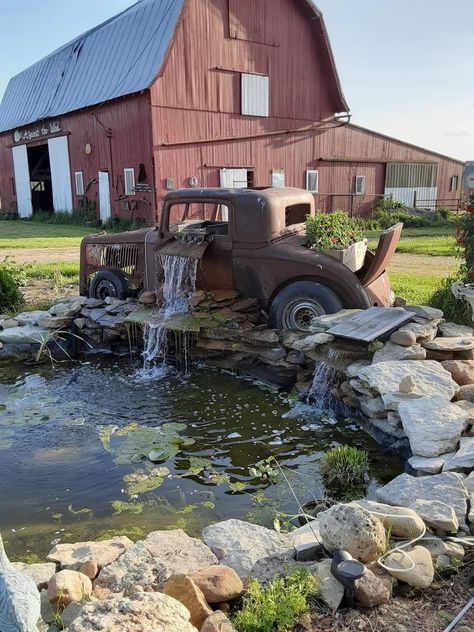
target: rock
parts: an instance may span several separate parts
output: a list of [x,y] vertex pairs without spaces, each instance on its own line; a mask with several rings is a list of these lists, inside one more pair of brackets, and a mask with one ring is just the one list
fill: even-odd
[[446,338],[436,338],[431,341],[423,343],[424,348],[434,351],[447,352],[451,352],[466,351],[474,349],[474,339],[471,337],[464,338],[460,337]]
[[465,385],[460,387],[456,397],[456,400],[465,400],[469,402],[474,404],[474,384],[469,384],[471,385]]
[[19,327],[19,324],[17,320],[13,319],[5,319],[7,320],[2,320],[0,324],[0,329],[10,329]]
[[235,628],[234,628],[229,620],[224,613],[218,610],[208,617],[201,628],[201,632],[235,632]]
[[401,361],[381,362],[362,369],[359,373],[359,378],[367,384],[370,389],[381,395],[397,392],[401,381],[407,377],[412,377],[415,384],[414,393],[427,397],[441,396],[448,400],[452,399],[459,390],[459,386],[453,381],[451,376],[437,361],[411,361]]
[[18,323],[19,327],[26,327],[37,326],[40,320],[49,316],[49,312],[40,310],[28,312],[23,312],[16,315],[14,319]]
[[415,455],[408,460],[409,465],[415,470],[425,473],[430,474],[437,474],[441,472],[446,459],[450,457],[455,452],[440,455],[436,457],[423,457]]
[[92,298],[88,298],[84,304],[85,309],[86,308],[93,309],[102,306],[106,302],[100,299]]
[[4,329],[0,332],[0,341],[6,345],[9,344],[41,344],[44,338],[50,335],[50,331],[34,326],[20,326],[20,327]]
[[84,328],[86,325],[86,318],[82,318],[76,318],[74,321],[74,325],[80,330],[84,329]]
[[161,588],[172,575],[189,574],[203,567],[216,564],[218,560],[211,550],[200,541],[189,537],[183,530],[178,529],[170,531],[160,531],[151,533],[144,541],[137,542],[112,564],[101,571],[94,585],[109,589],[114,593],[124,591],[131,585],[149,586],[156,590]]
[[459,401],[454,401],[453,403],[457,406],[458,406],[468,415],[469,421],[470,424],[474,424],[474,403],[472,403],[466,400],[463,400]]
[[399,385],[399,392],[403,394],[411,394],[413,393],[415,388],[415,384],[414,380],[412,376],[409,376],[402,379]]
[[288,535],[278,533],[261,526],[233,519],[232,519],[206,527],[203,531],[203,538],[208,547],[224,549],[226,554],[219,562],[234,569],[241,578],[247,577],[255,564],[259,559],[275,555],[279,555],[284,558],[290,558],[294,550],[291,539]]
[[199,570],[191,574],[190,577],[202,592],[208,604],[217,604],[239,598],[243,591],[243,585],[241,579],[234,570],[223,565],[214,565]]
[[249,298],[245,299],[236,300],[232,307],[232,311],[239,313],[249,313],[258,310],[259,306],[259,300],[254,298]]
[[461,386],[470,384],[474,384],[474,360],[454,360],[452,361],[444,361],[441,363],[444,369],[448,371],[451,374],[454,381]]
[[207,603],[203,593],[194,582],[191,578],[185,575],[174,575],[166,583],[163,590],[164,594],[174,598],[179,601],[189,610],[191,623],[199,630],[200,630],[207,618],[212,614],[212,610]]
[[464,486],[470,494],[474,494],[474,472],[471,472],[464,480],[463,482]]
[[445,502],[434,500],[429,500],[417,499],[410,506],[423,520],[428,526],[437,530],[442,530],[450,533],[457,532],[459,525],[459,521],[454,508]]
[[66,303],[60,303],[51,307],[49,310],[49,314],[54,317],[71,317],[78,313],[81,309],[83,305],[82,301],[76,301],[78,302]]
[[414,477],[407,474],[401,474],[376,492],[377,500],[390,505],[408,507],[419,513],[413,504],[419,500],[428,502],[433,501],[448,502],[453,507],[460,524],[464,524],[467,511],[467,500],[468,494],[463,484],[462,476],[452,472],[447,472],[431,476],[421,477]]
[[258,560],[250,571],[249,576],[250,577],[257,580],[261,584],[265,586],[277,575],[286,576],[292,574],[295,570],[308,567],[306,563],[289,558],[283,557],[280,555],[273,555]]
[[67,606],[61,614],[61,618],[63,625],[65,629],[69,627],[73,622],[81,613],[83,606],[84,605],[80,603],[74,602]]
[[279,333],[275,330],[270,329],[266,329],[261,331],[257,330],[257,331],[254,330],[241,334],[240,338],[245,342],[250,344],[259,346],[264,347],[273,347],[279,343]]
[[444,315],[442,311],[438,309],[432,307],[426,306],[410,306],[408,305],[404,307],[405,310],[414,314],[418,317],[431,321],[442,319]]
[[398,406],[398,412],[401,418],[403,427],[408,437],[412,451],[416,456],[435,457],[455,450],[461,436],[468,424],[468,415],[457,406],[448,402],[442,397],[426,397],[402,403]]
[[103,601],[92,600],[84,605],[80,614],[69,627],[68,632],[139,632],[196,632],[195,628],[189,621],[189,612],[181,603],[170,597],[161,593],[137,593],[127,598],[119,596]]
[[456,453],[447,459],[443,467],[443,471],[464,470],[472,470],[474,467],[474,437],[461,437],[459,448]]
[[230,290],[214,290],[209,294],[214,302],[219,303],[229,301],[233,301],[239,298],[240,293],[238,291]]
[[[387,411],[393,411],[398,412],[398,408],[400,403],[410,401],[415,399],[419,399],[423,396],[420,394],[399,392],[387,393],[382,395],[382,399],[384,406]],[[412,378],[407,378],[407,380],[412,380]],[[400,385],[405,381],[403,379]]]
[[95,542],[81,542],[73,544],[58,544],[52,549],[47,557],[49,561],[59,564],[64,569],[78,570],[82,564],[94,560],[98,567],[102,568],[112,563],[134,544],[128,537],[120,536],[108,540]]
[[344,596],[344,588],[334,577],[331,572],[331,560],[325,558],[325,560],[310,566],[309,569],[317,581],[318,589],[318,597],[330,608],[334,611],[339,607]]
[[367,417],[372,418],[380,418],[386,416],[386,411],[381,397],[374,397],[370,398],[364,397],[360,399],[360,409]]
[[[420,588],[426,588],[430,586],[434,578],[434,568],[432,558],[430,552],[422,546],[415,546],[413,550],[403,553],[396,551],[389,555],[384,562],[385,566],[389,569],[389,573],[398,579],[412,586]],[[415,567],[411,568],[414,563]]]
[[372,501],[365,499],[354,501],[358,505],[381,521],[386,530],[389,530],[393,536],[409,539],[416,538],[423,534],[424,530],[424,525],[423,521],[413,510],[402,507],[396,507]]
[[439,330],[443,337],[458,337],[465,338],[474,336],[474,328],[449,322],[439,324]]
[[448,556],[451,560],[455,560],[459,562],[463,560],[465,556],[465,551],[462,545],[460,544],[449,541],[444,541],[440,538],[429,538],[420,542],[424,547],[430,551],[432,558],[436,561],[437,558],[442,555]]
[[442,571],[447,569],[451,567],[452,566],[450,557],[446,555],[439,555],[435,563],[435,567],[437,571]]
[[383,581],[379,578],[368,568],[366,568],[363,576],[354,582],[354,597],[359,604],[366,608],[373,608],[389,602],[391,596],[391,592]]
[[324,333],[316,333],[299,340],[297,340],[293,343],[291,348],[298,351],[307,352],[313,351],[316,347],[321,345],[328,344],[334,340],[334,337],[328,334]]
[[384,347],[375,353],[373,357],[372,364],[376,364],[381,362],[394,361],[417,360],[426,360],[426,350],[418,344],[414,344],[413,346],[401,346],[392,342],[387,342]]
[[360,360],[353,363],[346,368],[345,372],[346,374],[349,378],[353,378],[357,377],[361,369],[371,365],[370,361],[364,360]]
[[395,344],[408,347],[412,346],[416,344],[417,340],[415,333],[407,329],[401,329],[391,334],[390,341]]
[[83,574],[93,581],[99,573],[99,569],[98,564],[94,560],[90,560],[81,564],[78,570]]
[[413,332],[415,334],[417,342],[422,342],[432,340],[437,336],[438,330],[437,326],[430,322],[425,320],[425,324],[415,323],[409,323],[408,325],[404,325],[404,330]]
[[156,292],[150,291],[146,291],[141,294],[138,300],[139,304],[144,305],[155,305],[157,301],[157,296]]
[[85,598],[91,597],[92,592],[92,583],[90,579],[84,575],[76,571],[70,570],[63,570],[56,574],[49,580],[47,592],[49,601],[55,606],[66,607],[73,602],[80,602]]
[[324,547],[330,551],[337,549],[343,549],[362,562],[370,562],[382,555],[385,549],[385,530],[381,521],[363,509],[357,506],[340,504],[332,507],[326,511],[320,513],[318,517],[320,532]]
[[50,602],[48,598],[48,593],[46,589],[43,589],[40,594],[40,599],[41,619],[46,623],[52,623],[55,619],[54,611]]
[[73,321],[73,317],[65,316],[50,316],[43,319],[39,322],[39,327],[50,330],[65,330],[69,329]]
[[40,591],[47,586],[48,582],[56,572],[56,565],[52,563],[45,563],[29,564],[18,562],[13,564],[14,568],[20,572],[31,577]]

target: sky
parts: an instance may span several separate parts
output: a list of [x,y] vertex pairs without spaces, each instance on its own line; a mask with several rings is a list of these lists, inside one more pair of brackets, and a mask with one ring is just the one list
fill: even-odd
[[[343,89],[355,123],[462,160],[474,160],[474,73],[472,60],[474,12],[474,0],[340,0],[315,0],[324,15]],[[135,3],[129,0],[43,0],[40,4],[35,0],[0,0],[0,16],[4,26],[0,43],[0,96],[4,92],[9,78],[78,35]]]

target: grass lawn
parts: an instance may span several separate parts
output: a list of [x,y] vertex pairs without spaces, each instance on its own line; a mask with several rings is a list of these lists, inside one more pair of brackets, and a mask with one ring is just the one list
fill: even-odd
[[405,298],[411,304],[420,304],[429,305],[434,292],[440,287],[443,279],[436,275],[393,272],[389,274],[393,291],[395,292],[395,295]]
[[30,249],[41,248],[49,248],[76,247],[80,245],[82,238],[90,234],[100,232],[101,228],[96,228],[72,225],[56,225],[30,221],[0,221],[0,249],[26,248]]
[[[439,256],[456,256],[456,241],[454,236],[454,232],[451,232],[449,227],[434,227],[432,228],[418,228],[404,229],[402,233],[402,237],[397,249],[397,253]],[[378,235],[370,232],[368,235],[370,249],[375,249],[378,242]]]
[[71,283],[79,281],[79,263],[59,262],[61,263],[45,263],[23,264],[22,268],[24,269],[27,279],[48,279],[60,281],[61,277]]

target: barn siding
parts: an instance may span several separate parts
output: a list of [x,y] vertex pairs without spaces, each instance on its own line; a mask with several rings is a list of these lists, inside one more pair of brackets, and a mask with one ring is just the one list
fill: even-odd
[[[130,196],[124,198],[132,205],[137,205],[132,217],[148,218],[153,216],[154,202],[154,176],[151,141],[149,107],[149,94],[145,93],[106,103],[100,107],[86,110],[60,117],[64,134],[68,139],[73,196],[73,206],[77,208],[79,199],[76,195],[74,172],[82,171],[85,188],[92,179],[97,180],[87,190],[87,198],[98,203],[98,171],[108,171],[110,176],[112,208],[114,215],[130,217],[132,212],[123,210],[122,201],[117,199],[124,195],[123,168],[135,168],[135,180],[138,181],[139,165],[143,162],[153,192]],[[16,198],[12,181],[14,176],[11,146],[13,142],[13,132],[0,134],[0,191],[3,211],[7,212],[15,208]],[[89,142],[92,148],[92,152],[89,156],[84,149]],[[41,141],[27,145],[42,144],[47,141]],[[147,199],[148,205],[140,200]]]

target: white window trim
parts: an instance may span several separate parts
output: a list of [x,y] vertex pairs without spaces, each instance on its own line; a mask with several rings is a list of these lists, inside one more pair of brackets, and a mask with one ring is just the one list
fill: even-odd
[[262,75],[247,73],[241,73],[241,114],[244,116],[269,117],[270,87],[270,77],[267,75]]
[[84,185],[83,172],[79,171],[74,173],[75,179],[75,183],[76,195],[79,196],[83,196],[85,193]]
[[[126,196],[130,196],[135,195],[135,170],[132,168],[125,168],[124,171],[124,192]],[[132,176],[132,190],[130,190],[127,186],[127,174],[131,174]]]
[[[365,193],[366,181],[366,177],[363,175],[356,175],[355,184],[355,194],[358,195],[364,195]],[[358,191],[358,181],[361,181],[362,185],[360,191]]]
[[[317,170],[307,170],[306,173],[306,189],[308,192],[317,193],[319,192],[319,171]],[[310,177],[313,175],[317,176],[316,177],[316,185],[315,189],[309,189]]]
[[[451,176],[450,181],[450,187],[449,192],[455,192],[458,190],[459,184],[459,180],[458,176],[454,175],[455,176]],[[454,181],[456,181],[456,187],[454,187]]]

